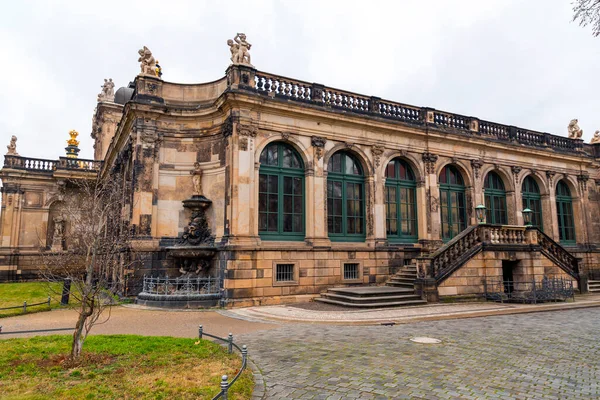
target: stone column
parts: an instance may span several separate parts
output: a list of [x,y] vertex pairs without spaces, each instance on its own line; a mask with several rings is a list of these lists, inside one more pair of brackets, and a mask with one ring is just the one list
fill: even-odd
[[331,242],[328,237],[327,226],[326,187],[327,180],[323,158],[325,151],[326,140],[322,137],[312,136],[311,141],[313,152],[313,161],[314,175],[308,179],[306,187],[308,192],[306,198],[307,203],[306,210],[307,221],[309,218],[312,229],[309,230],[309,223],[307,222],[306,240],[313,243],[315,247],[331,246]]
[[420,240],[420,243],[426,248],[432,249],[438,247],[442,244],[441,237],[441,224],[440,201],[440,195],[435,168],[438,157],[437,155],[426,152],[422,156],[425,166],[426,175],[425,178],[425,185],[427,201],[425,203],[427,207],[426,211],[427,215],[427,236],[426,240]]
[[386,228],[386,222],[385,191],[385,178],[381,171],[381,158],[385,151],[384,146],[374,146],[370,149],[373,156],[374,173],[373,178],[373,197],[372,195],[373,203],[373,238],[375,245],[387,245]]
[[152,236],[156,230],[156,218],[153,218],[157,211],[155,205],[156,199],[154,194],[158,183],[158,161],[157,159],[160,141],[156,126],[156,121],[138,119],[136,122],[135,131],[137,135],[136,149],[134,163],[134,188],[133,217],[132,224],[137,226],[135,233],[138,236]]
[[558,243],[559,241],[559,235],[558,222],[556,200],[556,189],[553,178],[556,172],[552,171],[546,171],[546,175],[548,180],[549,192],[549,208],[551,225],[546,228],[546,224],[544,227],[545,233]]

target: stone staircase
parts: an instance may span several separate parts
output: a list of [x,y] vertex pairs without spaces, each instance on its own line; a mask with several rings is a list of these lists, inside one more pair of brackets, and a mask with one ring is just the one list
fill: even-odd
[[591,293],[600,293],[600,280],[589,280],[588,283],[588,291]]
[[405,266],[404,268],[389,279],[385,286],[361,286],[351,287],[331,288],[321,294],[315,301],[325,303],[348,307],[361,308],[379,308],[422,305],[426,304],[425,300],[414,293],[414,282],[417,276],[416,265]]

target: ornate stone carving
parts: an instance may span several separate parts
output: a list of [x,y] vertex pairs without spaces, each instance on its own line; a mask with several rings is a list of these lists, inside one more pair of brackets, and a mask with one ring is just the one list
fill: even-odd
[[17,138],[15,135],[12,135],[9,145],[7,145],[7,147],[8,151],[7,151],[6,155],[10,155],[17,156],[19,155],[16,150],[16,146]]
[[551,181],[555,175],[557,173],[554,171],[549,170],[547,171],[546,172],[546,176],[549,181]]
[[100,93],[98,95],[97,101],[99,102],[103,101],[114,102],[114,96],[115,98],[114,89],[114,83],[110,77],[108,80],[104,78],[104,83],[101,87],[102,89]]
[[156,68],[156,63],[151,51],[145,46],[138,51],[139,56],[138,61],[140,64],[140,68],[141,70],[140,75],[146,75],[153,76],[157,77]]
[[511,166],[511,170],[514,176],[515,182],[515,183],[518,182],[518,176],[522,169],[520,166]]
[[433,174],[435,171],[435,166],[438,159],[438,156],[434,154],[428,152],[426,152],[422,154],[422,159],[425,164],[426,170],[428,174]]
[[347,149],[351,149],[355,144],[350,142],[345,142],[344,144]]
[[372,147],[371,152],[373,154],[374,158],[374,163],[376,167],[379,167],[380,165],[380,158],[383,153],[385,149],[383,146],[382,146],[377,145]]
[[202,176],[202,168],[201,170],[199,161],[194,163],[194,168],[190,173],[192,176],[192,181],[194,190],[193,195],[196,196],[201,196],[203,195],[202,190],[202,186],[201,182]]
[[578,119],[574,119],[572,120],[571,120],[568,126],[568,137],[574,139],[579,139],[581,138],[583,134],[583,130],[578,126]]
[[480,159],[473,159],[472,161],[471,159],[471,164],[474,174],[475,178],[478,179],[480,170],[483,165],[483,161]]
[[600,130],[596,130],[593,137],[592,138],[590,142],[591,144],[595,144],[600,143]]
[[247,125],[238,123],[237,126],[237,131],[240,136],[248,136],[253,138],[257,136],[257,129],[255,126],[251,125]]
[[283,140],[288,140],[290,136],[290,133],[288,132],[283,132],[282,131],[281,136]]
[[228,137],[232,135],[233,133],[233,122],[231,117],[230,115],[223,123],[221,127],[221,133],[225,136],[223,137]]
[[54,229],[52,237],[52,242],[51,249],[55,251],[63,250],[64,226],[65,221],[63,217],[59,215],[53,218],[54,225]]
[[577,179],[579,183],[580,187],[582,191],[586,191],[587,189],[587,182],[589,178],[589,175],[585,174],[581,174],[577,176]]
[[237,33],[233,40],[229,39],[227,43],[230,48],[231,56],[231,60],[232,64],[236,64],[247,65],[253,67],[251,63],[251,57],[248,51],[251,49],[251,45],[246,39],[246,35],[243,33]]
[[247,151],[248,149],[248,138],[243,137],[239,139],[239,149],[242,151]]
[[186,244],[194,246],[204,243],[209,243],[213,240],[210,229],[206,220],[204,211],[198,211],[193,214],[191,220],[188,225],[184,229],[184,231],[179,244]]
[[326,142],[326,139],[322,137],[316,136],[312,136],[311,141],[312,146],[315,147],[315,155],[319,161],[322,158],[323,154],[324,147]]

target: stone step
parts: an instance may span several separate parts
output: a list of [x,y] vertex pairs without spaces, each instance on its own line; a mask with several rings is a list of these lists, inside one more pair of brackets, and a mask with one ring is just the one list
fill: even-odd
[[398,288],[383,286],[361,286],[357,287],[347,287],[331,288],[322,294],[333,293],[353,297],[366,297],[364,298],[372,297],[393,296],[400,295],[413,294],[414,292],[412,289]]
[[329,299],[351,303],[355,304],[372,303],[383,303],[396,302],[417,300],[421,300],[421,298],[413,293],[413,294],[398,295],[390,296],[382,296],[360,297],[350,296],[327,292],[322,295],[321,298]]
[[413,283],[417,279],[413,278],[401,277],[396,276],[392,276],[389,280],[391,282],[398,282]]
[[412,274],[406,273],[401,272],[391,276],[392,279],[397,277],[399,278],[416,279],[417,279],[417,275],[416,274]]
[[358,303],[353,303],[320,297],[321,298],[315,298],[314,300],[319,302],[338,305],[342,306],[358,308],[386,308],[391,307],[412,306],[423,305],[428,304],[423,299],[415,300],[398,301],[390,302],[380,302]]
[[402,288],[406,288],[412,290],[410,291],[414,291],[414,283],[410,283],[392,282],[387,282],[386,285],[388,286]]

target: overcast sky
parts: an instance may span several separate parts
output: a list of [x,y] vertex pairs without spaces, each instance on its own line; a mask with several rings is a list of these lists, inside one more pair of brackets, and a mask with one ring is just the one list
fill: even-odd
[[587,142],[600,124],[598,95],[600,87],[600,38],[593,38],[590,28],[582,28],[573,22],[570,0],[484,0],[308,1],[128,1],[93,2],[82,1],[58,2],[11,1],[3,3],[0,18],[0,145],[8,144],[11,135],[18,135],[18,152],[24,156],[54,159],[64,154],[69,129],[80,131],[81,157],[92,158],[91,119],[103,78],[112,78],[118,87],[127,85],[139,71],[137,50],[146,44],[163,67],[165,81],[188,83],[210,82],[223,76],[230,56],[226,41],[239,32],[245,32],[252,46],[252,63],[260,70],[419,106],[425,106],[565,136],[569,120],[577,117]]

